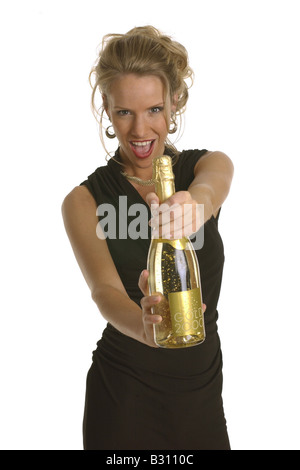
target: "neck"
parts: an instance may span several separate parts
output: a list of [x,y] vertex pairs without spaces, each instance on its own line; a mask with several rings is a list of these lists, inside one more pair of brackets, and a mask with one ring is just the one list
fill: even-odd
[[147,179],[141,178],[134,175],[128,175],[125,171],[121,171],[121,174],[128,180],[132,183],[135,183],[141,186],[150,186],[154,185],[155,182],[156,181],[151,178]]
[[145,160],[140,160],[136,159],[135,163],[132,163],[130,159],[129,159],[124,151],[120,145],[116,152],[119,160],[122,165],[122,171],[128,175],[136,177],[140,179],[147,180],[151,179],[153,170],[152,163],[153,157],[151,156]]
[[123,163],[122,167],[122,174],[126,176],[128,179],[135,178],[139,180],[142,180],[147,181],[152,179],[152,171],[153,173],[152,164],[152,159],[149,163],[148,161],[148,166],[144,168],[141,168],[137,166],[132,165],[130,161],[125,157],[125,159],[122,153],[122,152],[121,148],[119,151],[119,155],[120,159]]

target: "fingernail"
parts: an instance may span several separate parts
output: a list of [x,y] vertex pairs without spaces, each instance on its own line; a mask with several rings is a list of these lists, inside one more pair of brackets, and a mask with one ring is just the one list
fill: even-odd
[[161,322],[162,321],[162,317],[160,316],[155,316],[153,319],[154,322],[157,323]]

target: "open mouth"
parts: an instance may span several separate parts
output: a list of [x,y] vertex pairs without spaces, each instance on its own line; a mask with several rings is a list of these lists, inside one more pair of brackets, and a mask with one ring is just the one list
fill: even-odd
[[132,141],[131,140],[130,145],[135,155],[139,158],[144,158],[148,157],[152,153],[153,147],[155,140],[148,140],[146,141]]

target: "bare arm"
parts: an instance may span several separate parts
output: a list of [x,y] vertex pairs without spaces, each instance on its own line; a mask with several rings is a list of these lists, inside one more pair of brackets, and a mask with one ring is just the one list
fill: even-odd
[[192,198],[199,204],[204,204],[204,222],[210,219],[212,215],[216,216],[219,210],[226,198],[229,192],[233,176],[234,168],[232,162],[228,156],[221,152],[215,151],[217,152],[209,152],[202,157],[197,163],[194,170],[195,177],[188,190]]
[[97,237],[96,228],[98,221],[96,214],[96,203],[86,187],[80,186],[73,189],[65,198],[62,205],[62,213],[66,231],[78,263],[91,292],[92,297],[104,318],[122,333],[150,346],[155,346],[153,338],[153,324],[161,319],[151,313],[151,306],[155,304],[154,296],[148,297],[141,310],[129,297],[119,276],[109,251],[106,241]]

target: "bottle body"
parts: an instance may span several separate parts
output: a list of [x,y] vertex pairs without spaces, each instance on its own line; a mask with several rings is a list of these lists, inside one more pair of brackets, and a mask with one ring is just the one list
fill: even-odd
[[[150,294],[158,293],[162,294],[162,299],[153,309],[153,313],[161,316],[163,321],[158,324],[154,325],[154,338],[157,345],[166,348],[179,348],[193,346],[202,343],[205,339],[205,331],[202,304],[200,273],[197,256],[190,239],[185,237],[178,239],[152,238],[148,254],[147,267],[149,274],[148,282]],[[153,178],[155,182],[155,191],[161,204],[175,193],[174,175],[172,169],[172,161],[171,157],[164,155],[154,159],[152,163],[153,167]]]
[[166,348],[182,348],[201,344],[205,339],[205,330],[202,305],[202,298],[200,276],[198,261],[192,244],[187,237],[179,240],[159,239],[152,239],[148,255],[149,285],[150,294],[161,293],[163,298],[153,309],[153,313],[162,316],[162,323],[154,325],[154,338],[157,345]]

